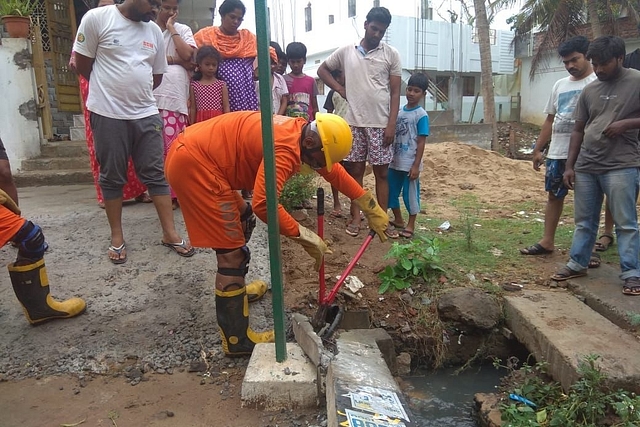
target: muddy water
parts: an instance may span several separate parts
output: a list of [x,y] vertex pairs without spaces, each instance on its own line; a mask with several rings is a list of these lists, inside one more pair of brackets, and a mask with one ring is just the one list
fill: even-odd
[[496,370],[493,366],[489,365],[478,368],[473,368],[454,376],[455,369],[445,369],[435,372],[417,372],[413,376],[404,378],[405,384],[405,393],[410,403],[411,410],[417,419],[416,425],[424,427],[475,427],[476,425],[471,414],[474,394],[480,392],[492,392],[496,390],[501,377],[505,375],[504,371]]

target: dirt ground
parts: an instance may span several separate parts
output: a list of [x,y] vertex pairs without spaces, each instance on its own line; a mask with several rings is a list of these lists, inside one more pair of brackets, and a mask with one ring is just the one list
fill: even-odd
[[[0,273],[0,409],[2,427],[56,426],[83,421],[89,426],[227,426],[311,426],[323,424],[322,409],[271,414],[241,406],[239,396],[246,359],[229,359],[222,356],[216,323],[213,292],[214,253],[202,249],[191,259],[180,258],[159,244],[161,235],[152,205],[134,204],[124,208],[125,235],[129,251],[129,262],[119,267],[107,262],[108,227],[102,210],[97,208],[91,186],[20,188],[21,202],[25,215],[42,225],[51,247],[45,258],[54,297],[82,296],[88,301],[88,312],[77,319],[51,323],[35,328],[28,326],[14,297],[7,273]],[[543,173],[533,171],[525,153],[516,160],[470,146],[446,143],[427,146],[421,182],[425,216],[437,211],[444,221],[455,212],[449,201],[470,192],[486,207],[482,215],[495,216],[514,214],[501,209],[505,205],[533,199],[544,200]],[[359,292],[363,297],[344,301],[349,308],[369,309],[373,324],[398,332],[413,315],[398,296],[386,296],[382,300],[377,293],[379,283],[376,273],[383,268],[391,242],[382,243],[376,238],[353,271],[367,286]],[[282,242],[286,310],[312,315],[316,310],[318,278],[306,253],[286,238]],[[326,278],[330,287],[366,237],[365,229],[356,239],[344,233],[346,221],[325,216],[325,234],[334,252],[326,261]],[[268,254],[265,225],[259,225],[250,245],[253,258],[248,279],[269,276]],[[257,330],[272,327],[270,297],[251,305],[252,323]],[[537,131],[512,124],[518,131],[518,144],[529,147]],[[14,260],[15,250],[8,245],[0,251],[0,260],[6,264]],[[528,261],[552,270],[556,265],[548,259]],[[313,230],[317,229],[313,213],[304,224]],[[179,210],[176,216],[179,232],[185,233]],[[502,144],[509,132],[506,124],[501,129]],[[366,177],[366,187],[373,188],[373,176]],[[564,261],[562,250],[551,258]],[[333,202],[327,197],[327,213]]]

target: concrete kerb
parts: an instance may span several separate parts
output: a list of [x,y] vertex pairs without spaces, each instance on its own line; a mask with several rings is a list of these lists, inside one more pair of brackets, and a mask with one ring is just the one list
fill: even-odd
[[613,389],[621,388],[636,393],[640,392],[640,367],[637,363],[637,356],[640,352],[640,344],[635,337],[615,325],[569,293],[560,291],[524,291],[520,296],[505,296],[505,309],[507,316],[507,325],[519,340],[533,353],[537,360],[549,361],[549,374],[567,390],[579,378],[578,367],[584,356],[595,354],[601,357],[597,363],[607,376],[607,383]]

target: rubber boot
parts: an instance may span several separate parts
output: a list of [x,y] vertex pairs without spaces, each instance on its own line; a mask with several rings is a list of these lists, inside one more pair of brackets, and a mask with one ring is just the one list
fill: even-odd
[[223,350],[226,356],[232,357],[239,356],[248,355],[252,353],[255,344],[262,343],[274,342],[274,331],[260,332],[254,332],[249,326],[249,311],[246,287],[240,289],[231,291],[223,291],[216,289],[216,310],[218,326],[219,326]]
[[249,304],[250,303],[257,301],[263,297],[266,292],[268,288],[267,283],[261,280],[256,280],[246,285],[246,291]]
[[23,308],[26,317],[30,324],[37,325],[52,320],[74,317],[84,312],[86,308],[86,302],[79,298],[73,298],[60,302],[53,299],[50,294],[44,259],[35,262],[27,265],[16,265],[13,263],[8,265],[9,272],[14,291]]

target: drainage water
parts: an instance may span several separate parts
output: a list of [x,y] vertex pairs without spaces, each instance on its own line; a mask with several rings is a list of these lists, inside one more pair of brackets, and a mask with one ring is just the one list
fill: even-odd
[[410,402],[410,408],[416,418],[416,425],[423,427],[475,427],[476,424],[472,416],[473,398],[474,394],[480,392],[488,393],[495,392],[502,376],[506,375],[505,371],[497,370],[490,365],[477,368],[471,368],[457,375],[454,375],[455,369],[444,369],[434,372],[417,373],[413,376],[403,378],[405,383],[404,392]]

